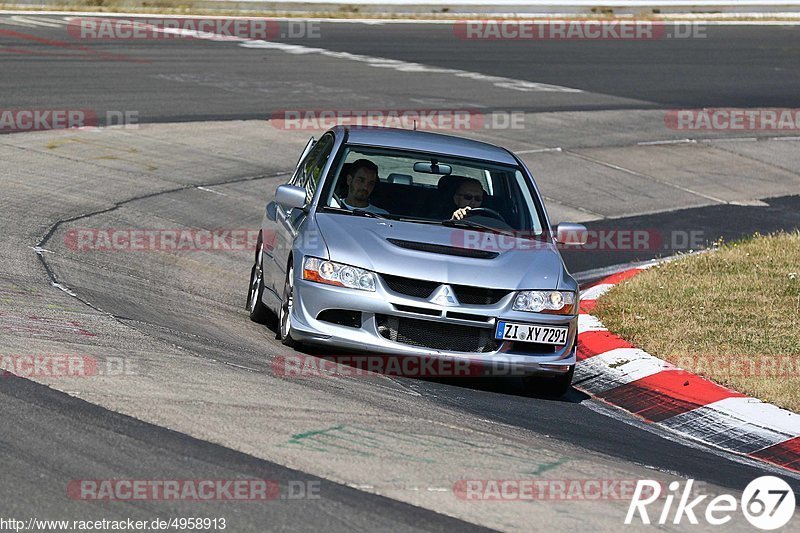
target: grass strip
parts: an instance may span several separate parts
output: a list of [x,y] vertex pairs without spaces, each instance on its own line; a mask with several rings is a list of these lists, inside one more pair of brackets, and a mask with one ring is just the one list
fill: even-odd
[[756,235],[742,241],[725,244],[721,243],[711,252],[689,256],[654,267],[616,286],[599,299],[593,313],[612,331],[651,354],[738,391],[800,413],[800,231],[767,235]]

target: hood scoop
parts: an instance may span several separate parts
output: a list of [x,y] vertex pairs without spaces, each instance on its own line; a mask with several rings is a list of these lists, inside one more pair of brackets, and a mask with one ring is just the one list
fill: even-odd
[[470,249],[458,247],[404,240],[388,238],[387,241],[396,246],[407,249],[431,253],[464,257],[483,259],[492,259],[497,257],[500,253],[474,249]]

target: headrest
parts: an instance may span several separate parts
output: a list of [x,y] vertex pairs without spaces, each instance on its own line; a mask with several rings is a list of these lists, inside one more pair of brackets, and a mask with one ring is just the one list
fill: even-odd
[[413,185],[413,177],[410,175],[398,173],[391,173],[386,180],[390,183],[394,183],[406,185]]

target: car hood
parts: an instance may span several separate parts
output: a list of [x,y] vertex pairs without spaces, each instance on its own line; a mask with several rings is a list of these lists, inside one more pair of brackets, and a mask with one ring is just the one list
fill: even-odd
[[[500,236],[495,234],[442,226],[328,213],[316,213],[316,221],[332,260],[382,273],[423,280],[460,285],[479,285],[483,287],[514,290],[529,289],[558,289],[564,269],[562,258],[553,244]],[[467,257],[409,249],[393,244],[389,239],[437,246],[490,250],[499,254],[491,259]],[[503,239],[500,245],[492,245],[499,237]]]

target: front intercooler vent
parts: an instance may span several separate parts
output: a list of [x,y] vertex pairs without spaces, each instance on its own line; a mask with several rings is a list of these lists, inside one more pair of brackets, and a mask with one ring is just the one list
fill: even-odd
[[441,317],[441,311],[436,309],[431,309],[397,304],[393,304],[394,308],[399,311],[404,311],[402,312],[421,314],[430,316]]
[[447,318],[462,320],[479,322],[486,323],[491,321],[491,318],[487,316],[477,315],[465,313],[456,312],[448,311],[446,314]]

